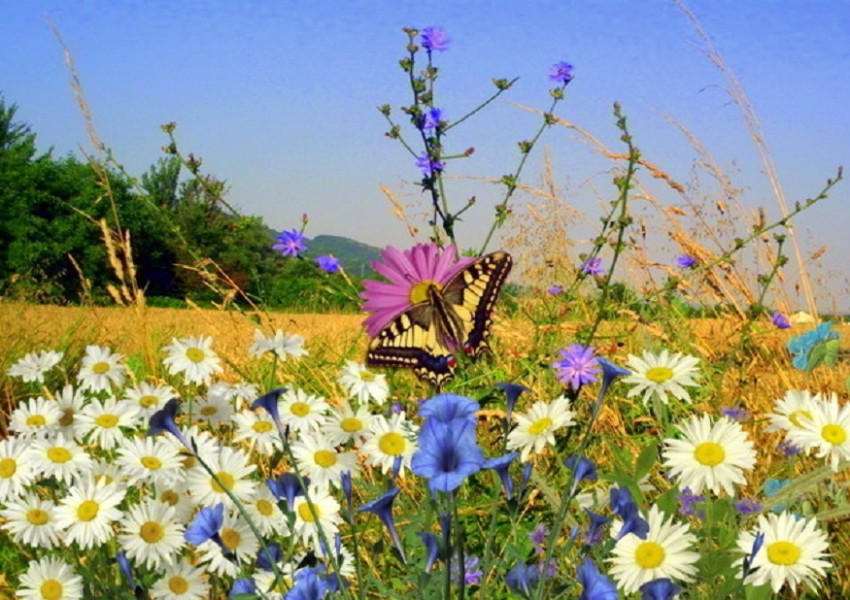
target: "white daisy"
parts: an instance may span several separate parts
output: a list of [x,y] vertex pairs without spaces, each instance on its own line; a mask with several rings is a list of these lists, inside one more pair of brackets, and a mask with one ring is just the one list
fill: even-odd
[[151,596],[154,600],[207,600],[210,588],[203,568],[193,566],[187,559],[181,558],[180,560],[166,566],[163,577],[156,582],[150,590]]
[[37,561],[30,562],[27,571],[20,578],[20,586],[16,592],[16,597],[29,600],[77,600],[83,597],[83,580],[68,564],[61,560],[50,557],[44,557]]
[[159,410],[172,398],[178,395],[171,386],[163,384],[155,384],[147,382],[141,382],[138,386],[130,387],[125,390],[125,399],[135,405],[138,406],[145,420]]
[[249,353],[255,357],[261,357],[267,353],[273,353],[279,360],[284,361],[291,356],[296,358],[309,354],[303,347],[304,339],[301,335],[291,335],[276,328],[274,336],[270,338],[266,338],[260,330],[255,330],[254,337],[255,340],[249,348]]
[[[217,459],[222,447],[217,437],[213,436],[210,432],[202,430],[196,425],[193,425],[187,429],[182,431],[184,437],[202,460],[208,464]],[[174,437],[169,435],[164,439],[176,447],[181,454],[184,467],[188,469],[198,464],[195,458],[181,442]]]
[[29,442],[22,439],[10,438],[0,441],[0,504],[8,502],[24,493],[25,487],[34,481],[37,475],[29,448]]
[[676,525],[653,505],[650,509],[647,518],[649,529],[645,541],[633,533],[628,533],[617,542],[613,549],[614,557],[607,561],[613,564],[608,574],[614,579],[618,587],[627,594],[637,592],[642,584],[656,579],[663,578],[687,582],[692,581],[698,570],[694,565],[700,558],[699,554],[690,550],[697,542],[696,536],[690,532],[687,524]]
[[264,486],[258,489],[253,499],[249,502],[244,503],[244,506],[248,512],[252,520],[264,536],[279,535],[288,535],[287,519],[280,509],[275,498],[268,488]]
[[361,449],[367,464],[381,468],[383,474],[388,473],[392,470],[397,459],[401,459],[399,471],[399,476],[403,475],[405,469],[409,469],[412,456],[417,449],[416,438],[416,428],[406,421],[406,415],[402,413],[394,413],[389,420],[384,415],[377,415],[372,419],[369,434]]
[[9,430],[24,438],[48,437],[50,430],[57,428],[62,412],[56,402],[40,397],[31,398],[24,402],[20,402],[11,415]]
[[103,450],[113,450],[125,437],[125,433],[122,429],[132,429],[139,425],[139,409],[128,401],[118,401],[111,397],[104,401],[94,400],[86,406],[76,418],[84,429],[86,438],[88,442],[97,444]]
[[527,413],[514,413],[517,426],[509,433],[507,445],[508,450],[521,449],[521,461],[525,462],[532,453],[537,454],[543,451],[546,445],[554,445],[555,440],[554,432],[560,429],[575,425],[574,418],[575,414],[570,408],[570,400],[565,396],[561,396],[549,403],[539,401],[535,403]]
[[790,430],[787,435],[788,441],[810,453],[814,452],[818,458],[829,457],[832,470],[837,473],[840,462],[850,460],[850,404],[840,405],[836,394],[832,393],[829,399],[816,404],[810,421],[803,421],[804,427]]
[[81,550],[96,547],[109,541],[113,537],[112,522],[122,520],[123,514],[117,507],[124,498],[124,491],[115,484],[108,484],[102,481],[96,482],[90,477],[69,489],[67,496],[60,500],[60,504],[56,510],[56,526],[64,531],[63,538],[67,544],[76,542]]
[[175,518],[179,523],[186,524],[190,522],[195,510],[197,506],[189,492],[186,482],[181,480],[170,486],[157,486],[156,491],[156,497],[159,502],[169,505],[174,509]]
[[389,389],[385,375],[372,373],[364,365],[352,360],[348,360],[342,370],[341,375],[337,380],[351,398],[357,398],[360,404],[365,404],[370,398],[379,404],[384,404],[389,396]]
[[368,435],[373,417],[366,406],[360,406],[355,412],[346,400],[340,406],[332,406],[330,412],[322,429],[323,434],[335,445],[343,445],[353,440],[355,448],[359,446]]
[[692,401],[686,388],[698,385],[694,378],[700,374],[695,366],[699,363],[699,358],[679,353],[672,355],[665,349],[657,355],[644,350],[642,359],[630,354],[627,361],[627,366],[633,373],[623,378],[622,382],[635,385],[628,393],[628,398],[643,394],[642,401],[647,405],[654,397],[666,404],[668,400],[668,394],[682,401]]
[[185,527],[176,521],[174,509],[167,504],[148,500],[131,508],[123,521],[122,530],[118,538],[120,545],[130,559],[134,560],[136,564],[142,564],[157,571],[161,564],[171,564],[175,555],[179,554],[184,544],[183,533]]
[[77,378],[81,389],[94,392],[103,391],[109,391],[111,386],[122,387],[126,377],[126,367],[119,362],[124,358],[122,354],[114,353],[108,348],[90,344],[86,349]]
[[65,353],[51,350],[46,350],[38,352],[29,353],[15,363],[7,370],[7,374],[11,377],[20,377],[24,382],[31,383],[44,383],[44,377],[46,373],[60,362]]
[[57,390],[54,395],[56,404],[61,412],[56,431],[64,433],[67,439],[73,439],[79,442],[83,440],[83,436],[85,431],[85,426],[78,418],[84,407],[89,401],[88,397],[80,390],[69,384],[64,386],[61,390]]
[[199,421],[207,424],[209,428],[215,430],[220,424],[229,422],[233,412],[233,407],[226,395],[226,391],[219,387],[211,386],[206,396],[202,396],[196,397],[192,408],[193,418],[197,423]]
[[163,348],[168,355],[163,361],[171,374],[182,374],[187,382],[210,385],[212,374],[222,372],[221,360],[211,348],[213,338],[202,335],[197,337],[173,338],[172,344]]
[[[805,583],[817,594],[816,579],[825,576],[825,569],[832,566],[828,558],[828,543],[826,534],[816,526],[816,519],[803,519],[787,511],[778,515],[771,513],[759,515],[756,530],[742,532],[738,539],[738,546],[747,556],[751,555],[756,534],[764,533],[763,543],[753,559],[751,566],[752,570],[744,583],[760,586],[769,582],[774,593],[778,593],[786,583],[794,592],[800,583]],[[742,565],[744,558],[737,560],[737,565]]]
[[294,577],[295,565],[289,562],[281,562],[276,565],[283,576],[283,581],[278,581],[273,570],[268,571],[259,569],[252,576],[253,581],[257,589],[261,592],[266,600],[284,600],[287,593],[294,586],[295,582]]
[[247,442],[250,450],[255,450],[263,456],[271,456],[274,452],[282,450],[282,442],[278,431],[270,415],[264,411],[256,411],[248,409],[235,414],[233,418],[236,425],[233,442]]
[[245,381],[235,384],[230,387],[230,398],[237,409],[241,409],[246,404],[250,405],[260,394],[258,385],[246,382]]
[[783,398],[777,399],[774,405],[774,412],[767,415],[770,422],[769,426],[765,428],[765,432],[783,431],[787,432],[797,429],[805,429],[810,422],[818,404],[822,399],[819,394],[812,395],[809,391],[788,390]]
[[256,469],[256,465],[250,463],[250,459],[242,450],[224,446],[214,460],[207,463],[212,472],[216,475],[219,481],[215,480],[203,467],[197,465],[190,470],[188,476],[188,485],[197,503],[202,506],[214,506],[221,503],[228,507],[233,506],[233,502],[225,491],[225,488],[240,501],[249,501],[255,491],[256,483],[247,477]]
[[[339,549],[339,554],[335,557],[339,568],[339,572],[342,577],[349,579],[356,577],[356,567],[353,553],[344,545],[340,544]],[[333,564],[326,556],[320,543],[315,550],[317,556],[326,561],[329,572],[333,574]],[[332,545],[332,551],[336,553],[336,548]]]
[[6,503],[6,508],[0,511],[4,521],[2,528],[10,533],[16,543],[32,547],[49,549],[60,545],[55,515],[55,506],[52,501],[41,499],[34,493],[29,493],[18,500],[11,500]]
[[94,464],[87,474],[91,476],[96,481],[102,481],[105,483],[114,483],[126,492],[128,486],[128,482],[126,476],[115,463],[104,458],[94,459]]
[[342,519],[339,513],[340,509],[339,503],[325,491],[319,490],[310,490],[309,504],[306,497],[302,495],[296,497],[293,508],[295,516],[295,535],[300,536],[304,544],[316,546],[320,545],[319,529],[323,533],[327,540],[332,541]]
[[692,416],[685,424],[676,426],[683,434],[683,439],[666,439],[663,453],[664,467],[670,469],[670,476],[677,478],[680,489],[689,488],[693,494],[699,494],[705,487],[717,495],[722,488],[729,496],[735,496],[735,486],[745,484],[746,480],[743,471],[752,469],[756,462],[756,452],[754,446],[739,423],[724,416],[712,425],[711,418],[706,414]]
[[299,433],[319,429],[325,421],[329,405],[325,399],[314,395],[310,395],[299,389],[293,388],[281,395],[278,401],[278,410],[282,424]]
[[141,483],[148,483],[157,486],[169,486],[181,479],[184,473],[180,454],[177,447],[162,436],[131,438],[123,440],[117,452],[118,456],[115,463],[131,485],[137,485]]
[[[222,542],[229,552],[234,553],[241,564],[253,562],[259,548],[259,543],[245,520],[240,517],[226,510],[219,534]],[[224,556],[221,548],[214,540],[209,540],[196,547],[200,557],[200,562],[207,563],[207,571],[220,576],[236,576],[239,572],[239,566]]]
[[330,486],[339,487],[342,473],[349,472],[352,478],[357,477],[359,470],[358,460],[355,451],[339,452],[327,438],[317,433],[303,434],[292,444],[292,452],[301,473],[309,477],[311,487],[327,490]]
[[56,438],[51,440],[38,440],[32,446],[32,461],[35,470],[46,477],[54,477],[59,481],[69,484],[81,473],[89,471],[93,464],[92,458],[86,453],[84,449],[72,440],[66,440],[63,434],[58,434]]

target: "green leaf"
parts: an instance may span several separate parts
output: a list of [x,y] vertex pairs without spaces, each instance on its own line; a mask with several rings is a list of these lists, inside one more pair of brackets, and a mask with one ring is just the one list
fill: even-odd
[[656,442],[651,442],[648,446],[643,449],[635,462],[635,478],[639,481],[647,474],[648,474],[657,460],[658,452],[658,448]]
[[825,342],[826,349],[824,361],[830,368],[834,368],[837,360],[840,347],[840,339],[832,339]]

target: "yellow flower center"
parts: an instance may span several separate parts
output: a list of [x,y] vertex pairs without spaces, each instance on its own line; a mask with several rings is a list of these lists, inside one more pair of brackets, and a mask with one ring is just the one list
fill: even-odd
[[143,456],[140,460],[143,467],[150,470],[159,470],[162,466],[161,460],[155,456]]
[[292,414],[298,417],[304,417],[310,413],[310,407],[308,403],[302,402],[294,402],[291,406],[290,410]]
[[75,417],[75,413],[73,408],[66,408],[63,412],[62,416],[59,420],[59,425],[63,427],[67,427],[71,426],[74,422]]
[[363,424],[361,420],[355,417],[350,417],[342,420],[340,424],[342,430],[348,433],[354,433],[359,431],[363,429]]
[[206,416],[208,417],[216,414],[218,411],[217,407],[210,405],[202,407],[199,411],[202,416]]
[[812,420],[812,415],[809,411],[805,410],[798,410],[793,412],[788,416],[789,420],[792,424],[798,428],[803,429],[804,427],[803,419],[810,421]]
[[367,370],[361,370],[359,373],[359,377],[362,381],[367,382],[371,382],[375,380],[375,375]]
[[442,287],[439,283],[431,280],[424,280],[412,286],[409,296],[411,304],[418,304],[426,301],[429,297],[429,290],[432,286],[437,292],[441,291]]
[[769,545],[767,549],[767,555],[770,562],[774,564],[786,566],[796,564],[800,557],[801,552],[798,546],[790,542],[784,541],[778,541]]
[[665,556],[665,552],[662,546],[655,542],[645,541],[638,545],[635,551],[635,561],[642,569],[653,569],[658,567],[664,562]]
[[140,526],[139,533],[140,537],[147,543],[152,544],[160,541],[164,536],[164,531],[160,523],[153,521],[147,521]]
[[698,445],[694,452],[694,458],[701,464],[705,466],[712,467],[722,463],[725,458],[725,451],[722,446],[714,442],[705,442]]
[[106,362],[100,361],[102,362],[95,363],[91,368],[94,373],[98,375],[103,375],[110,370],[110,364]]
[[39,526],[45,525],[49,521],[48,513],[43,510],[34,508],[28,510],[27,515],[27,520],[30,524],[34,525]]
[[216,474],[221,483],[221,485],[213,479],[210,479],[213,490],[219,493],[224,493],[224,489],[232,490],[235,481],[233,476],[227,472],[221,471]]
[[[303,521],[308,522],[314,522],[313,516],[311,512],[309,504],[306,502],[304,502],[299,505],[297,510],[298,514]],[[314,504],[313,507],[318,517],[322,516],[318,505]]]
[[553,422],[551,418],[547,417],[543,417],[538,419],[533,423],[529,426],[529,433],[536,436],[541,434],[549,429]]
[[89,522],[96,518],[99,511],[99,505],[97,502],[90,500],[85,500],[77,507],[77,516],[80,521]]
[[252,425],[252,429],[256,432],[261,434],[270,432],[272,429],[272,424],[267,421],[258,421]]
[[381,437],[378,444],[381,451],[385,454],[391,456],[397,456],[402,454],[406,447],[406,440],[402,435],[396,432],[389,432]]
[[70,452],[66,448],[59,446],[50,448],[47,452],[47,455],[50,460],[55,463],[63,463],[68,462],[72,458]]
[[842,426],[835,424],[828,424],[823,427],[821,431],[821,435],[823,439],[831,444],[838,446],[842,445],[847,439],[847,432]]
[[60,600],[63,596],[63,586],[57,579],[46,579],[40,587],[41,597],[45,600]]
[[174,576],[168,579],[168,586],[170,591],[176,594],[185,594],[189,587],[188,581],[184,578],[180,576]]
[[273,513],[273,507],[272,503],[265,499],[259,499],[255,505],[258,512],[262,515],[266,517],[270,517]]
[[160,403],[160,399],[156,396],[152,395],[146,395],[141,397],[138,401],[141,406],[146,409],[156,406]]
[[38,414],[29,416],[27,419],[26,424],[32,427],[43,427],[46,423],[45,416]]
[[648,380],[654,383],[663,383],[671,379],[674,375],[673,371],[667,367],[654,367],[647,370],[646,375],[645,375]]
[[17,464],[15,459],[11,458],[4,458],[0,460],[0,478],[7,479],[13,477],[17,470]]
[[186,350],[186,357],[191,361],[197,364],[201,362],[205,359],[205,355],[204,351],[200,349],[195,347],[191,347]]
[[230,528],[226,528],[221,530],[220,536],[224,544],[229,550],[234,551],[238,548],[240,541],[240,536],[239,532],[234,529]]
[[336,455],[334,452],[322,449],[315,452],[314,455],[314,459],[315,463],[321,467],[325,468],[329,468],[335,465],[337,461]]
[[167,504],[171,506],[175,506],[179,501],[179,495],[175,491],[171,490],[167,490],[161,494],[160,499],[162,502]]
[[102,414],[95,419],[95,423],[99,426],[103,428],[111,428],[116,426],[119,420],[118,417],[112,414]]

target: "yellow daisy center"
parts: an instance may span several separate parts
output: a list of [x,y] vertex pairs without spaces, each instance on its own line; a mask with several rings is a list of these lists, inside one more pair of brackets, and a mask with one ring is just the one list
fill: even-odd
[[63,463],[68,462],[72,458],[70,452],[66,448],[59,446],[48,449],[47,455],[50,460],[55,463]]
[[821,435],[823,439],[833,445],[840,446],[847,440],[847,432],[842,426],[835,424],[828,424],[823,427],[821,431]]
[[441,291],[442,287],[439,283],[431,280],[424,280],[412,286],[409,296],[411,304],[418,304],[427,300],[428,300],[429,289],[432,287],[437,291]]
[[95,419],[95,423],[99,426],[103,428],[111,428],[116,426],[119,420],[117,416],[112,414],[102,414]]
[[101,473],[96,475],[95,476],[95,482],[100,482],[102,481],[107,484],[111,483],[115,480],[109,475],[105,473]]
[[725,458],[725,451],[722,446],[714,442],[703,442],[697,446],[694,452],[694,458],[701,464],[705,466],[712,467],[722,463]]
[[176,594],[185,594],[189,587],[188,581],[184,577],[178,576],[174,576],[168,579],[168,586],[170,591]]
[[63,427],[67,427],[73,424],[75,416],[74,408],[66,408],[63,412],[62,416],[59,420],[59,425]]
[[146,395],[141,397],[138,401],[140,405],[144,408],[150,408],[158,405],[160,401],[158,397],[153,395]]
[[308,403],[302,402],[295,402],[291,404],[290,412],[297,417],[304,417],[310,413],[310,407]]
[[155,521],[147,521],[140,526],[139,533],[140,537],[146,542],[150,544],[158,542],[163,538],[165,533],[161,524]]
[[140,460],[143,467],[150,470],[159,470],[162,466],[161,460],[155,456],[143,456]]
[[322,449],[315,452],[314,455],[314,459],[315,463],[321,467],[325,468],[329,468],[335,465],[337,461],[337,458],[335,453],[331,451]]
[[[298,514],[303,521],[308,522],[315,522],[309,506],[308,502],[304,502],[299,505],[297,510]],[[318,505],[314,504],[313,507],[318,517],[322,516]]]
[[402,435],[396,432],[390,432],[381,436],[378,446],[384,454],[392,456],[397,456],[402,454],[406,447],[406,440]]
[[259,499],[255,505],[258,512],[262,515],[266,517],[270,517],[273,513],[273,506],[271,502],[265,499]]
[[341,429],[347,433],[354,433],[359,431],[363,428],[363,424],[361,420],[355,417],[350,417],[342,420],[340,424]]
[[266,421],[258,421],[251,426],[253,430],[258,433],[269,433],[272,429],[272,424]]
[[805,410],[798,410],[791,413],[788,417],[790,422],[795,426],[801,429],[805,427],[801,419],[812,420],[812,415],[809,411]]
[[110,370],[110,364],[106,362],[101,361],[96,363],[92,365],[91,369],[95,374],[99,375],[103,375]]
[[165,503],[171,506],[175,506],[179,501],[179,495],[175,491],[171,490],[167,490],[161,494],[160,500]]
[[28,510],[27,515],[27,520],[30,524],[34,525],[39,526],[45,525],[49,519],[47,512],[43,510],[34,508]]
[[371,382],[375,380],[375,375],[367,370],[361,370],[359,373],[359,377],[362,381],[367,382]]
[[99,511],[99,505],[97,502],[90,500],[85,500],[77,507],[77,516],[80,521],[89,522],[96,518]]
[[225,488],[229,491],[232,490],[235,480],[233,476],[227,472],[221,471],[216,474],[221,484],[211,478],[210,480],[213,490],[219,493],[224,493]]
[[655,542],[645,541],[638,545],[635,551],[635,561],[642,569],[654,569],[658,567],[664,562],[665,556],[665,552],[662,546]]
[[224,544],[229,550],[234,551],[238,548],[241,538],[239,533],[237,530],[230,528],[222,529],[220,536]]
[[528,431],[532,435],[539,435],[548,430],[551,426],[553,422],[551,418],[547,417],[542,417],[530,425]]
[[11,458],[4,458],[0,460],[0,477],[7,479],[13,477],[17,470],[17,464],[15,459]]
[[26,424],[32,427],[43,427],[46,423],[45,416],[38,414],[29,416],[27,419]]
[[200,349],[195,347],[191,347],[186,350],[186,357],[191,361],[197,364],[201,362],[205,359],[205,355],[204,351]]
[[767,549],[767,556],[772,564],[787,566],[796,564],[800,557],[801,552],[798,546],[790,542],[784,541],[778,541],[769,545]]
[[202,407],[199,412],[202,416],[206,416],[208,417],[216,414],[218,411],[217,407],[210,405]]
[[62,583],[55,579],[46,579],[40,587],[40,591],[41,595],[44,600],[58,600],[62,598],[64,589],[63,591]]
[[648,370],[645,375],[648,380],[654,383],[663,383],[669,380],[674,376],[674,372],[669,367],[656,366],[658,367],[653,367]]

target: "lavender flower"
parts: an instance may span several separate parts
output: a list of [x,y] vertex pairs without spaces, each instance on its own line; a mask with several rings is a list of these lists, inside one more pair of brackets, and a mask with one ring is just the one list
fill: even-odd
[[562,61],[552,66],[549,75],[549,80],[561,83],[565,85],[570,83],[573,78],[573,65],[564,61]]
[[274,244],[272,248],[281,252],[282,256],[289,256],[296,257],[307,250],[306,240],[302,233],[295,229],[287,231],[282,231],[276,239],[278,243]]
[[552,367],[556,370],[558,378],[562,383],[570,385],[573,389],[577,390],[583,385],[596,382],[596,376],[600,371],[593,347],[576,344],[570,344],[568,348],[558,351],[563,359],[552,363]]
[[421,32],[421,42],[423,47],[429,52],[441,52],[446,51],[451,40],[447,36],[444,29],[438,26],[430,26],[424,28]]
[[581,267],[580,267],[582,271],[589,275],[599,275],[603,273],[603,270],[601,266],[602,262],[602,258],[594,258],[588,259],[582,263]]

